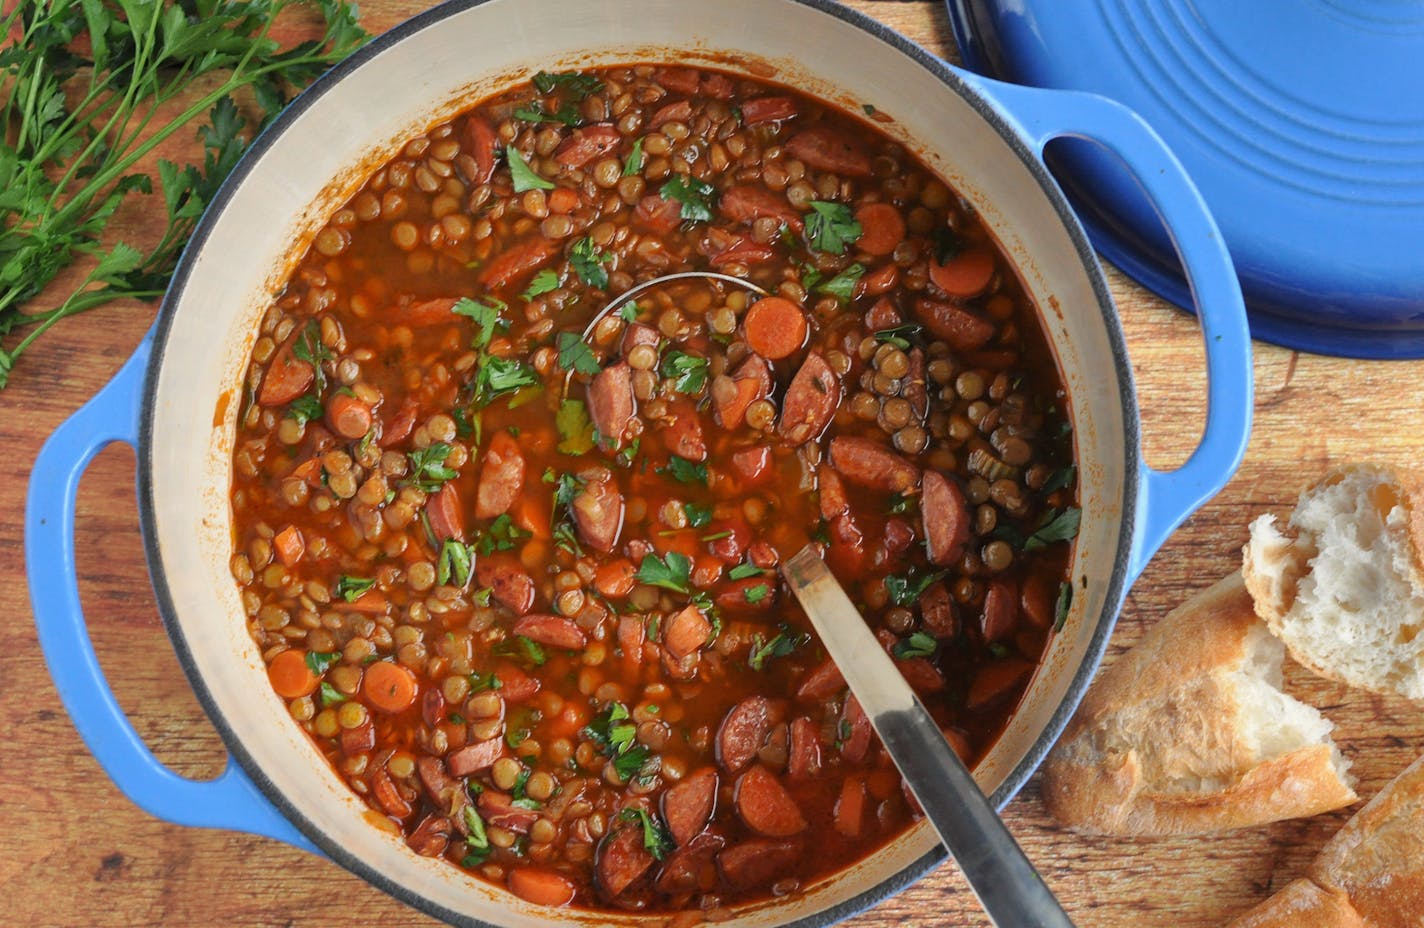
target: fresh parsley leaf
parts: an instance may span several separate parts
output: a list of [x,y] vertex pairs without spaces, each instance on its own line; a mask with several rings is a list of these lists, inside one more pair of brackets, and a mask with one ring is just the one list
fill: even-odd
[[488,528],[479,533],[477,548],[479,555],[487,556],[497,551],[512,550],[520,539],[529,537],[530,533],[523,530],[516,526],[509,514],[505,513],[495,518]]
[[1065,581],[1061,583],[1059,593],[1055,605],[1055,611],[1054,632],[1061,632],[1066,622],[1071,606],[1073,595],[1073,589],[1071,583]]
[[743,590],[743,596],[747,603],[752,604],[757,604],[764,600],[770,593],[770,586],[765,583],[760,583],[748,587]]
[[[618,452],[616,459],[621,462],[624,466],[631,467],[639,451],[641,440],[641,436],[636,438],[628,445]],[[646,459],[642,464],[646,467]]]
[[761,575],[765,572],[761,569],[749,563],[742,563],[733,567],[729,573],[729,578],[733,580],[739,580]]
[[629,301],[617,311],[619,316],[624,322],[631,324],[636,321],[639,313],[639,306],[636,301]]
[[600,289],[605,289],[608,285],[608,273],[604,265],[612,259],[609,255],[599,250],[590,237],[586,236],[575,243],[570,252],[569,260],[576,274],[585,284]]
[[561,285],[560,277],[556,271],[547,268],[537,273],[521,296],[524,300],[528,301],[538,296],[558,289]]
[[877,111],[876,106],[866,103],[868,104],[862,104],[862,111],[868,116],[873,116]]
[[[326,652],[308,651],[305,656],[305,662],[308,668],[315,675],[319,676],[323,674],[340,660],[343,652]],[[375,581],[365,581],[372,586]],[[369,585],[365,588],[369,589]]]
[[579,102],[588,96],[601,90],[604,85],[603,81],[595,76],[574,71],[564,72],[548,72],[540,70],[531,80],[535,88],[542,94],[547,94],[560,87],[573,102]]
[[339,596],[347,602],[354,602],[374,587],[376,580],[340,575],[333,594]]
[[320,420],[324,414],[324,409],[319,397],[308,393],[291,402],[288,407],[287,416],[300,424]]
[[438,558],[437,575],[437,582],[442,585],[451,583],[455,586],[463,588],[469,581],[472,573],[474,555],[472,547],[458,540],[452,538],[444,541]]
[[917,657],[926,657],[932,655],[936,650],[938,643],[934,636],[924,631],[916,631],[906,638],[895,643],[891,648],[894,658],[902,660]]
[[583,455],[594,448],[594,428],[583,401],[564,399],[560,404],[555,416],[556,428],[560,439],[557,448],[560,454]]
[[810,635],[806,633],[799,633],[784,623],[779,626],[778,633],[769,640],[763,642],[760,635],[754,637],[752,650],[749,656],[749,666],[754,670],[761,671],[766,661],[771,658],[787,656],[810,641]]
[[404,481],[404,485],[415,486],[428,494],[436,492],[447,482],[458,476],[458,471],[443,465],[452,450],[451,446],[442,442],[435,442],[424,448],[408,452],[410,476]]
[[815,288],[815,292],[824,293],[834,296],[842,302],[848,302],[853,299],[856,286],[866,270],[864,266],[855,262],[830,279],[818,284]]
[[320,701],[323,707],[330,707],[346,701],[348,697],[326,681],[322,681],[318,690]]
[[692,177],[681,175],[675,175],[660,188],[660,196],[664,199],[681,203],[680,216],[684,221],[697,222],[709,222],[713,217],[713,203],[716,191],[712,185]]
[[687,519],[688,526],[692,528],[699,528],[708,525],[712,516],[712,507],[690,503],[684,503],[682,507]]
[[920,596],[933,584],[945,576],[945,571],[922,574],[912,570],[903,577],[889,576],[885,578],[884,584],[892,602],[899,606],[910,606],[917,602]]
[[558,363],[561,368],[588,375],[594,375],[600,372],[601,368],[589,345],[585,343],[579,333],[566,331],[559,333],[556,341],[558,353]]
[[876,342],[891,344],[903,351],[908,350],[912,347],[911,339],[918,337],[924,329],[921,325],[913,323],[906,323],[901,325],[876,331],[873,335]]
[[524,388],[539,385],[539,379],[536,371],[527,363],[519,360],[492,356],[484,356],[479,360],[475,386],[475,395],[481,405],[485,405],[502,396],[514,393]]
[[888,512],[892,514],[905,514],[913,512],[917,507],[917,497],[910,497],[900,493],[896,493],[891,496],[888,508]]
[[546,476],[552,478],[546,481],[555,484],[554,503],[554,509],[567,509],[572,503],[574,499],[584,489],[585,481],[576,475],[567,473],[559,474],[555,479],[551,470],[546,472]]
[[561,522],[552,530],[552,537],[556,546],[570,552],[576,557],[583,557],[583,550],[578,536],[574,527],[567,522]]
[[543,105],[536,101],[526,106],[515,109],[511,115],[516,119],[537,124],[544,122],[557,122],[572,127],[580,125],[582,118],[577,108],[570,104],[563,105],[557,111],[551,112],[545,109]]
[[803,289],[808,292],[813,292],[824,278],[824,274],[819,269],[808,263],[802,264],[802,271],[801,284]]
[[642,169],[644,160],[643,149],[643,138],[636,139],[624,163],[622,177],[629,177],[637,175]]
[[810,201],[811,211],[805,214],[805,227],[807,239],[813,249],[836,255],[844,254],[846,247],[860,239],[863,231],[860,223],[856,221],[850,207],[844,204],[824,201]]
[[651,755],[650,749],[643,745],[636,745],[613,759],[612,764],[620,779],[625,782],[629,781],[641,771],[647,762]]
[[630,716],[627,707],[621,703],[615,702],[609,704],[604,710],[594,717],[582,731],[582,735],[588,738],[607,756],[615,756],[626,752],[633,746],[636,735],[636,726],[629,721]]
[[499,677],[492,671],[485,673],[474,671],[467,675],[470,683],[471,692],[477,692],[500,689],[503,685]]
[[668,465],[662,468],[658,468],[658,472],[666,474],[681,483],[707,485],[709,477],[707,468],[704,463],[693,462],[676,455],[670,455]]
[[676,349],[666,355],[661,366],[662,377],[673,379],[673,388],[678,392],[691,395],[700,393],[707,382],[708,368],[708,361],[705,357],[689,354]]
[[[506,743],[510,749],[516,749],[532,734],[528,728],[507,727],[505,735],[505,739]],[[516,782],[516,785],[523,785]]]
[[1076,476],[1076,468],[1071,465],[1052,472],[1039,491],[1043,494],[1047,495],[1071,485]]
[[505,150],[514,192],[524,192],[534,189],[550,190],[554,188],[555,184],[534,172],[517,149],[506,145]]
[[509,323],[502,315],[507,308],[507,304],[500,300],[491,298],[488,302],[481,302],[465,297],[458,300],[450,309],[453,314],[469,318],[477,328],[471,347],[482,350],[488,347],[494,334],[509,327]]
[[635,575],[635,579],[639,582],[683,594],[690,593],[690,584],[691,562],[687,556],[675,551],[669,551],[664,558],[652,552],[645,555]]
[[935,258],[936,262],[941,265],[945,264],[958,254],[962,247],[961,243],[954,231],[947,227],[943,227],[936,231],[933,238]]
[[324,392],[326,381],[322,362],[336,358],[334,352],[322,342],[320,324],[313,318],[305,325],[297,339],[293,343],[293,355],[298,359],[311,365],[314,373],[314,392],[318,397]]
[[499,643],[492,651],[499,656],[510,656],[524,659],[535,666],[541,666],[546,662],[547,658],[541,644],[521,635],[516,635],[511,638]]
[[673,851],[675,846],[670,833],[657,817],[640,808],[634,807],[626,807],[620,813],[620,819],[627,822],[638,822],[643,830],[644,847],[655,860],[660,861]]
[[1023,546],[1023,551],[1032,551],[1045,547],[1051,543],[1070,540],[1077,535],[1081,517],[1081,510],[1076,507],[1068,507],[1060,511],[1051,510],[1045,514],[1039,528],[1028,537]]

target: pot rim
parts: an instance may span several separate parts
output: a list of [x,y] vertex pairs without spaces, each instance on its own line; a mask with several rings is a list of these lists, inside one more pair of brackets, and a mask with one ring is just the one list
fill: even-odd
[[[455,911],[401,885],[329,837],[274,785],[237,736],[197,668],[189,642],[180,625],[157,541],[152,431],[159,378],[174,317],[199,254],[215,226],[257,162],[313,103],[336,88],[347,75],[419,31],[493,0],[446,0],[382,33],[315,80],[257,136],[212,199],[186,245],[158,311],[153,328],[153,346],[143,384],[137,453],[138,508],[146,560],[163,624],[196,697],[230,753],[265,798],[331,860],[406,905],[461,928],[501,928],[492,923]],[[1136,523],[1141,470],[1140,413],[1123,330],[1104,275],[1082,225],[1047,168],[984,92],[960,76],[949,63],[877,20],[832,0],[779,0],[830,15],[905,55],[971,106],[1027,168],[1063,224],[1095,295],[1116,370],[1123,431],[1124,477],[1119,538],[1100,613],[1084,653],[1059,704],[1025,754],[988,798],[1001,811],[1037,770],[1081,701],[1104,653],[1125,596]],[[919,879],[947,856],[942,844],[890,876],[846,901],[787,923],[783,928],[819,928],[835,924],[895,895]],[[578,910],[574,919],[596,917],[596,910]]]

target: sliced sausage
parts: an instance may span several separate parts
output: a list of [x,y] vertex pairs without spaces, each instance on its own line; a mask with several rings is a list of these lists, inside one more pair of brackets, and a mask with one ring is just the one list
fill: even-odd
[[475,515],[476,519],[492,519],[507,512],[518,497],[524,485],[525,461],[517,442],[506,430],[500,430],[494,434],[483,454],[479,482],[476,494]]
[[517,615],[523,615],[532,608],[535,600],[536,588],[532,579],[511,555],[492,555],[477,559],[475,571],[477,580],[481,587],[490,587],[492,597],[509,608]]
[[458,489],[454,483],[448,482],[427,501],[426,512],[431,530],[440,542],[451,539],[463,540],[465,531],[463,507]]
[[[771,609],[778,600],[778,588],[773,578],[759,577],[747,577],[724,584],[717,592],[716,603],[720,608],[730,611],[762,611]],[[733,564],[740,561],[739,557],[728,561]]]
[[668,620],[663,630],[663,644],[675,659],[681,660],[706,645],[713,627],[696,605],[689,605]]
[[420,406],[415,400],[407,398],[390,422],[383,426],[381,436],[377,443],[383,448],[390,448],[400,444],[407,440],[413,431],[416,418],[420,411]]
[[419,328],[448,323],[457,318],[451,312],[460,299],[456,297],[443,297],[409,303],[398,315],[400,322],[412,328]]
[[831,466],[823,463],[817,470],[818,502],[821,517],[828,521],[833,520],[849,510],[849,499],[841,478]]
[[690,461],[699,462],[707,458],[707,450],[700,419],[695,406],[690,400],[679,398],[668,403],[668,418],[661,421],[661,432],[664,443],[671,453]]
[[362,439],[369,431],[373,422],[372,410],[370,405],[351,395],[338,392],[327,401],[325,409],[326,422],[334,433],[349,440]]
[[921,595],[918,602],[921,613],[921,623],[925,630],[940,640],[957,637],[959,624],[953,601],[945,583],[938,582],[929,586]]
[[871,743],[873,730],[866,715],[856,697],[852,694],[847,697],[841,717],[841,753],[843,758],[850,763],[860,763],[867,757]]
[[1025,577],[1021,586],[1020,597],[1021,610],[1024,616],[1038,628],[1045,629],[1053,625],[1056,619],[1056,593],[1049,581],[1041,575],[1034,573]]
[[772,461],[771,451],[769,447],[762,445],[735,451],[732,457],[733,468],[745,486],[755,485],[768,475]]
[[581,168],[597,158],[617,149],[621,140],[621,136],[617,128],[611,124],[604,123],[587,126],[576,130],[558,146],[554,153],[555,160],[564,167],[573,168]]
[[635,218],[654,232],[667,233],[677,228],[681,223],[681,204],[674,200],[664,198],[657,194],[649,194],[640,200],[634,212]]
[[731,774],[739,773],[751,760],[762,745],[771,724],[769,717],[770,705],[767,699],[761,696],[751,696],[740,701],[725,715],[717,735],[717,758],[723,769]]
[[764,123],[786,120],[797,116],[798,110],[795,100],[784,96],[769,96],[751,99],[744,102],[741,107],[743,125],[752,126]]
[[342,752],[347,756],[353,756],[373,750],[375,746],[375,736],[374,725],[369,721],[353,729],[345,729],[341,731],[340,740]]
[[765,837],[784,838],[798,834],[807,828],[807,823],[798,805],[778,779],[761,764],[754,764],[736,782],[734,802],[739,816],[748,828]]
[[554,907],[561,907],[572,902],[576,894],[576,886],[568,879],[555,871],[532,867],[523,866],[510,869],[506,878],[507,886],[512,893],[522,899],[533,904]]
[[538,679],[529,675],[513,663],[502,663],[495,667],[494,673],[500,682],[499,693],[507,704],[517,704],[533,698],[539,692],[541,685]]
[[799,702],[811,704],[818,704],[842,691],[846,686],[844,679],[834,661],[828,659],[820,665],[807,673],[797,688],[796,697]]
[[650,128],[657,128],[668,122],[676,121],[686,123],[692,118],[693,112],[691,104],[688,100],[681,100],[664,105],[654,112],[649,122]]
[[498,737],[468,745],[448,755],[448,765],[450,773],[457,777],[465,777],[489,768],[495,761],[504,756],[506,748],[504,739]]
[[729,100],[735,92],[735,88],[730,78],[720,73],[713,72],[703,76],[700,86],[700,93],[718,100]]
[[789,357],[799,351],[805,343],[809,332],[809,324],[800,306],[788,299],[777,296],[768,296],[757,300],[747,309],[743,321],[743,330],[748,345],[756,354],[773,361]]
[[1033,665],[1019,658],[1010,658],[991,662],[981,668],[970,685],[965,702],[967,710],[976,710],[1007,696],[1014,691],[1018,686],[1033,671]]
[[570,507],[580,536],[589,546],[604,553],[610,553],[616,545],[623,521],[624,505],[621,493],[617,487],[613,473],[604,467],[587,469],[579,475],[583,482],[582,488],[573,500]]
[[722,215],[734,221],[750,223],[760,218],[771,218],[781,221],[794,232],[800,232],[804,227],[803,217],[784,196],[759,185],[736,185],[723,192],[718,202],[718,209]]
[[296,342],[302,335],[303,329],[298,327],[275,353],[263,378],[258,394],[258,403],[263,406],[281,405],[293,401],[307,392],[315,378],[314,370],[311,364],[295,357],[294,350]]
[[892,328],[902,325],[903,319],[899,309],[889,297],[881,297],[866,314],[866,330],[871,333]]
[[821,769],[821,749],[818,727],[809,717],[799,717],[792,721],[789,730],[789,747],[787,765],[787,775],[792,780],[813,778],[819,774]]
[[452,828],[449,818],[432,812],[421,821],[407,839],[407,843],[418,855],[426,857],[437,857],[443,854],[448,847]]
[[733,389],[730,393],[714,389],[712,392],[714,415],[718,425],[725,429],[737,428],[744,422],[746,410],[752,403],[769,396],[772,388],[771,371],[765,360],[755,355],[749,355],[731,374],[730,378]]
[[892,450],[871,440],[854,436],[835,436],[830,443],[830,461],[838,473],[848,481],[859,486],[891,492],[903,493],[914,488],[920,478],[919,469]]
[[827,361],[818,353],[813,352],[808,355],[787,389],[778,429],[783,438],[795,446],[818,437],[830,422],[841,399],[841,388],[839,380]]
[[609,896],[617,897],[650,870],[655,861],[651,853],[645,848],[642,828],[634,825],[617,829],[603,839],[598,849],[595,860],[595,870],[599,885]]
[[521,834],[525,834],[542,813],[538,810],[521,808],[515,805],[512,797],[508,794],[486,787],[480,794],[476,802],[478,811],[487,824],[502,828]]
[[512,631],[516,634],[550,647],[572,650],[580,650],[587,644],[587,634],[570,619],[560,616],[548,614],[530,614],[523,617],[514,624]]
[[995,329],[993,324],[970,311],[954,305],[921,297],[914,304],[915,315],[931,334],[947,343],[957,352],[971,352],[983,347],[992,339]]
[[635,346],[648,345],[654,348],[658,347],[661,337],[657,330],[647,325],[639,323],[630,323],[625,329],[620,348],[621,353],[625,358]]
[[785,152],[814,169],[848,177],[869,177],[872,172],[870,156],[862,145],[833,128],[821,124],[802,130],[785,143]]
[[922,479],[922,493],[921,508],[928,558],[936,566],[950,566],[960,559],[970,535],[971,516],[967,499],[957,482],[932,469],[924,472]]
[[667,790],[662,797],[662,813],[670,834],[678,847],[686,847],[705,827],[710,820],[715,809],[719,779],[714,769],[707,767],[692,772],[681,781]]
[[716,888],[718,877],[716,854],[727,844],[723,837],[710,833],[698,834],[688,845],[674,852],[663,864],[654,884],[657,891],[670,896],[681,895],[699,891],[709,892]]
[[834,808],[833,821],[836,831],[846,837],[855,838],[860,836],[863,825],[864,813],[868,798],[864,781],[859,777],[847,777],[843,782],[841,791]]
[[426,792],[434,803],[442,808],[446,808],[452,791],[461,785],[446,773],[444,762],[439,758],[427,755],[419,757],[416,762],[417,773]]
[[721,852],[716,860],[724,881],[739,889],[747,889],[765,885],[780,878],[793,870],[801,857],[802,848],[798,842],[766,839],[754,839],[734,844]]
[[370,777],[371,790],[381,807],[390,815],[399,819],[403,819],[410,815],[413,810],[409,803],[401,796],[384,767],[376,767]]
[[560,245],[541,236],[537,236],[513,244],[491,259],[478,273],[477,280],[480,285],[487,288],[497,290],[513,285],[554,258],[560,251]]
[[587,389],[587,405],[590,418],[598,432],[599,444],[606,450],[616,450],[621,446],[628,427],[635,414],[635,399],[632,382],[632,369],[625,361],[605,368],[595,375]]
[[734,263],[750,265],[765,263],[778,256],[776,249],[769,245],[760,243],[744,236],[731,237],[727,246],[710,255],[709,264],[715,268]]
[[922,656],[894,661],[898,670],[912,689],[919,693],[938,693],[944,689],[945,681],[942,674],[932,662]]
[[680,67],[661,68],[657,73],[656,80],[661,86],[670,91],[686,96],[690,96],[698,93],[701,82],[701,73],[695,69]]
[[999,577],[992,581],[985,596],[980,627],[985,642],[997,642],[1005,640],[1012,636],[1017,622],[1018,594],[1015,582],[1011,578]]
[[493,128],[485,121],[475,116],[471,116],[466,119],[463,143],[464,152],[474,160],[476,167],[475,175],[469,179],[476,186],[488,183],[495,169],[499,139]]
[[421,696],[421,712],[423,721],[433,729],[446,719],[447,711],[447,705],[443,694],[439,688],[431,687],[424,690]]
[[908,369],[902,388],[902,394],[911,406],[911,410],[917,421],[923,422],[929,412],[929,397],[927,375],[927,367],[924,352],[917,347],[908,351]]

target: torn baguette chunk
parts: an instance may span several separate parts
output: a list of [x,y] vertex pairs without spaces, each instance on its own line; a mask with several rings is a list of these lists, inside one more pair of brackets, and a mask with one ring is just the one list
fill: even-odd
[[1356,800],[1345,760],[1330,739],[1332,724],[1314,709],[1281,692],[1283,647],[1257,618],[1239,572],[1192,597],[1157,624],[1097,680],[1044,767],[1043,794],[1048,810],[1064,825],[1084,833],[1143,835],[1205,833],[1312,815],[1345,806]]
[[1424,757],[1419,758],[1389,783],[1327,842],[1303,876],[1230,924],[1229,928],[1357,928],[1402,928],[1424,924]]
[[1393,693],[1424,700],[1424,575],[1420,568],[1424,542],[1424,482],[1405,472],[1382,466],[1356,466],[1335,472],[1303,492],[1285,527],[1270,515],[1254,521],[1243,559],[1243,573],[1257,612],[1298,662],[1324,677],[1377,693]]

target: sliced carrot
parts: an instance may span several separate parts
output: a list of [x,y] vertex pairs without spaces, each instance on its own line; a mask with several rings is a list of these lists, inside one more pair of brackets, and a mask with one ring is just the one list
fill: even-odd
[[284,566],[291,567],[300,561],[305,551],[305,545],[303,537],[299,529],[293,525],[289,525],[276,534],[273,540],[273,546],[279,558]]
[[558,187],[548,193],[547,198],[547,205],[550,212],[557,214],[569,214],[579,205],[579,195],[572,189],[565,187]]
[[523,900],[538,905],[557,907],[567,905],[574,899],[575,887],[568,879],[553,871],[528,867],[519,867],[508,871],[507,884],[510,891]]
[[374,590],[370,590],[362,594],[353,601],[342,603],[337,603],[337,608],[365,614],[383,614],[387,611],[388,603],[383,594]]
[[759,355],[770,360],[778,360],[792,355],[805,344],[809,328],[808,322],[802,309],[792,301],[781,297],[765,297],[754,303],[748,310],[744,319],[744,330],[749,347]]
[[619,598],[627,596],[632,590],[635,584],[636,569],[630,560],[623,558],[600,565],[594,577],[594,585],[601,595],[608,598]]
[[898,209],[891,204],[880,202],[865,204],[856,211],[855,218],[862,228],[862,234],[855,244],[859,249],[871,255],[882,256],[890,254],[904,240],[906,233],[906,225]]
[[279,653],[270,663],[268,667],[269,680],[275,692],[284,699],[294,699],[310,695],[319,685],[319,679],[306,662],[306,651],[294,649]]
[[956,255],[944,264],[930,262],[929,275],[934,285],[952,297],[966,298],[978,295],[989,285],[995,271],[995,260],[992,252],[983,248],[971,248]]
[[360,439],[369,432],[373,419],[371,406],[353,395],[338,392],[326,403],[326,420],[336,434],[351,440]]
[[860,836],[867,797],[864,782],[858,777],[846,777],[840,795],[834,809],[834,826],[841,835],[852,838]]
[[291,472],[291,476],[295,477],[314,487],[319,485],[323,468],[321,459],[318,457],[309,459],[296,466]]
[[366,668],[362,683],[362,692],[373,707],[385,712],[395,714],[403,711],[412,705],[416,696],[416,682],[414,676],[405,667],[386,661],[379,661],[371,664]]

